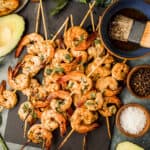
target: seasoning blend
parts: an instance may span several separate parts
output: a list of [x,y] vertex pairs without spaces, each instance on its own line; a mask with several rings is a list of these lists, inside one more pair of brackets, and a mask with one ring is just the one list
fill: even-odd
[[120,108],[120,109],[117,114],[116,120],[116,124],[117,126],[120,130],[123,133],[127,136],[132,137],[139,137],[143,135],[148,131],[150,124],[149,112],[142,106],[138,104],[127,104]]
[[127,84],[129,91],[130,91],[136,96],[140,98],[150,98],[150,65],[140,65],[135,67],[134,67],[128,75],[127,80]]
[[143,111],[140,109],[136,107],[130,106],[132,107],[129,107],[125,109],[121,112],[120,119],[120,123],[122,128],[127,132],[131,134],[137,134],[141,132],[144,128],[146,124],[146,117]]

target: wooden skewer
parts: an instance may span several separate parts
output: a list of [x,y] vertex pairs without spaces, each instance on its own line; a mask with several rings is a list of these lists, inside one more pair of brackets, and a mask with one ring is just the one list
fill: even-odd
[[87,76],[88,77],[90,77],[93,73],[105,60],[109,55],[108,53],[107,53],[98,64]]
[[108,134],[109,138],[111,139],[111,137],[110,126],[109,121],[109,117],[106,117],[106,121]]
[[28,140],[21,148],[20,150],[24,150],[24,148],[32,141]]
[[40,3],[39,4],[36,18],[35,31],[37,33],[38,33],[39,21],[41,8]]
[[27,125],[28,123],[25,119],[24,126],[24,139],[26,137]]
[[86,150],[86,135],[87,135],[86,133],[83,137],[83,145],[82,149],[85,150]]
[[64,34],[67,30],[68,26],[68,21],[65,25]]
[[127,61],[127,59],[124,59],[123,63],[125,64]]
[[72,14],[70,15],[71,27],[75,26],[74,25],[73,16]]
[[[91,10],[90,15],[92,26],[93,33],[95,30],[95,26],[93,14],[93,10],[92,12]],[[91,4],[89,4],[89,8],[91,8]]]
[[80,27],[82,27],[85,21],[89,15],[96,3],[96,1],[94,0],[93,3],[92,3],[90,8],[83,19],[80,24]]
[[100,28],[101,20],[101,16],[99,16],[99,20],[96,28],[96,32],[97,30],[99,35],[100,35]]
[[70,136],[73,134],[74,130],[73,128],[64,139],[59,146],[57,150],[60,150],[62,146],[66,143]]
[[54,36],[53,35],[52,41],[54,41],[58,35],[67,23],[68,23],[69,17],[66,18],[66,19],[59,29]]
[[43,23],[44,29],[45,38],[47,41],[48,37],[46,25],[45,17],[43,7],[42,0],[40,0],[41,11]]

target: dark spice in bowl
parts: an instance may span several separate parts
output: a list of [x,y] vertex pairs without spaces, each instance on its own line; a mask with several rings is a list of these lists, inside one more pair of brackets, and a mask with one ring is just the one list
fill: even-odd
[[149,96],[150,94],[150,68],[141,68],[139,69],[135,72],[132,74],[130,81],[130,85],[132,89],[135,94],[142,97],[145,96]]

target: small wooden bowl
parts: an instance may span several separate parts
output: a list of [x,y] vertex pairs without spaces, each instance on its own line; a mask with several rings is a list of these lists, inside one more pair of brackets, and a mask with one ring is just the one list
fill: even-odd
[[[121,107],[117,113],[116,118],[116,125],[117,127],[121,132],[122,133],[127,136],[133,138],[137,138],[142,136],[149,130],[150,126],[150,115],[147,109],[141,105],[139,104],[133,103],[129,103],[131,104],[127,104]],[[120,123],[120,116],[123,110],[124,110],[129,107],[136,107],[142,110],[144,113],[146,117],[146,124],[143,130],[137,134],[132,134],[125,131],[122,127]]]
[[148,65],[144,64],[146,65],[139,65],[134,67],[129,73],[127,77],[127,87],[130,93],[136,97],[142,99],[149,99],[150,97],[150,95],[146,96],[140,96],[135,93],[132,88],[130,84],[131,79],[132,75],[140,69],[143,68],[150,68],[150,65],[146,64]]

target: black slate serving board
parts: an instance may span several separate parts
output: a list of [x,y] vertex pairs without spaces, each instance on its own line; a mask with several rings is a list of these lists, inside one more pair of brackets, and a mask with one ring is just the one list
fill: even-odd
[[[82,4],[72,1],[69,4],[61,13],[55,16],[54,17],[50,16],[50,9],[54,7],[54,3],[49,0],[45,0],[47,1],[43,1],[43,6],[45,11],[47,30],[48,28],[48,37],[50,37],[50,35],[55,33],[67,17],[71,14],[73,14],[74,20],[74,24],[78,26],[84,16],[88,9],[88,5]],[[26,97],[19,93],[18,94],[19,102],[15,108],[9,111],[5,133],[5,138],[7,142],[15,143],[19,144],[23,144],[27,141],[23,137],[23,123],[19,118],[17,114],[18,109],[21,103],[26,100]],[[107,131],[105,120],[104,118],[100,118],[100,127],[94,131],[93,131],[87,135],[87,142],[86,149],[89,150],[107,150],[109,149],[110,141],[108,136]],[[26,27],[25,34],[30,33],[35,31],[35,21],[38,5],[38,4],[30,2],[19,14],[23,16],[25,16],[24,17],[26,21]],[[62,150],[80,150],[82,149],[82,145],[83,135],[79,135],[78,133],[73,133],[73,134],[66,144],[63,146]],[[53,135],[53,143],[51,149],[51,150],[55,150],[59,144],[62,140],[62,139],[59,134],[59,130],[56,130]],[[98,7],[94,9],[94,14],[95,22],[99,21],[98,20],[99,15],[103,12],[103,8]],[[85,22],[84,27],[89,27],[90,23],[90,19],[89,19]],[[40,33],[43,34],[43,28],[42,21],[40,21]],[[35,147],[39,146],[40,145],[30,144]],[[70,128],[68,128],[68,133],[70,130]],[[42,20],[41,17],[40,20]]]

